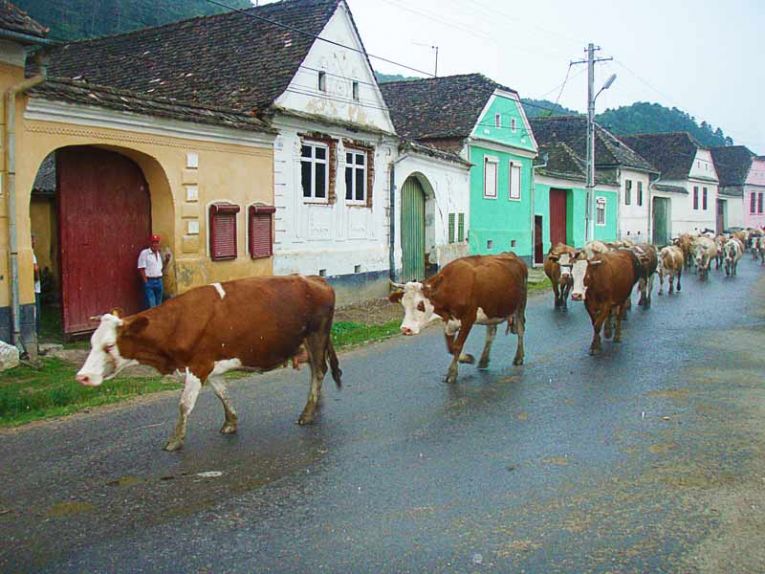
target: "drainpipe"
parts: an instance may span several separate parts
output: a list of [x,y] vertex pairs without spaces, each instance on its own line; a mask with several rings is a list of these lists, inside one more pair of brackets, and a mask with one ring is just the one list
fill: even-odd
[[37,75],[26,79],[8,89],[5,93],[6,153],[8,206],[9,214],[9,242],[11,285],[12,329],[12,342],[21,352],[25,351],[21,338],[18,252],[16,184],[16,96],[40,84],[46,79],[47,73],[46,63],[41,50],[35,54],[40,71]]
[[395,223],[395,193],[396,189],[395,178],[395,161],[390,161],[390,178],[389,201],[389,277],[391,281],[396,281],[395,262],[395,232],[396,228]]

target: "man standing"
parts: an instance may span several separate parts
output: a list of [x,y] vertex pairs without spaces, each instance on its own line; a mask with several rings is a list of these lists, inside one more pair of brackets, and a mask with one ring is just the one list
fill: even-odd
[[35,324],[36,334],[39,338],[40,327],[41,307],[41,274],[37,258],[35,253],[36,243],[36,236],[32,234],[31,239],[33,264],[34,282],[35,304]]
[[163,299],[163,285],[162,278],[163,268],[169,261],[170,255],[168,252],[164,257],[160,254],[159,247],[161,237],[155,234],[150,236],[150,247],[143,250],[139,254],[137,267],[144,284],[145,303],[147,308],[155,307],[161,304]]

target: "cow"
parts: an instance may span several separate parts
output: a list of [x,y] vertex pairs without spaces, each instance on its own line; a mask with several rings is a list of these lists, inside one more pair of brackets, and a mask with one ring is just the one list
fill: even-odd
[[154,308],[126,317],[110,314],[101,315],[99,325],[91,337],[91,351],[75,379],[85,386],[98,386],[132,364],[150,365],[163,374],[180,373],[186,377],[180,400],[178,421],[165,447],[169,452],[182,448],[188,420],[202,385],[208,381],[224,407],[225,421],[220,433],[231,434],[237,431],[238,418],[225,389],[222,376],[226,371],[241,368],[264,371],[277,368],[299,353],[302,344],[308,354],[311,373],[308,400],[298,420],[300,425],[313,423],[328,362],[337,388],[341,387],[341,371],[330,336],[335,304],[334,290],[321,277],[292,275],[276,277],[254,277],[197,287]]
[[589,351],[592,356],[601,352],[600,331],[605,323],[604,337],[610,338],[612,333],[611,319],[616,316],[616,329],[613,342],[621,342],[621,323],[626,303],[630,299],[633,288],[643,272],[641,264],[636,255],[630,249],[622,249],[612,252],[594,255],[591,259],[581,258],[576,261],[572,270],[574,284],[571,296],[573,300],[583,300],[593,325],[593,337]]
[[661,297],[663,289],[664,275],[668,275],[668,282],[669,286],[668,291],[670,295],[673,294],[673,282],[676,277],[677,291],[681,292],[681,278],[684,265],[684,257],[682,251],[679,247],[671,245],[663,248],[659,254],[658,271],[660,284],[658,293]]
[[550,249],[544,262],[544,271],[551,283],[554,294],[554,302],[555,308],[559,308],[566,309],[568,296],[573,282],[571,275],[571,268],[574,261],[575,249],[563,243],[558,243]]
[[725,272],[727,276],[735,276],[737,271],[737,267],[738,261],[743,257],[743,245],[737,238],[730,238],[723,247]]
[[692,249],[698,275],[701,280],[707,279],[711,260],[717,256],[717,248],[714,240],[704,236],[700,236],[694,240]]
[[584,253],[587,259],[591,259],[595,254],[600,253],[606,253],[611,250],[607,244],[602,242],[598,240],[591,240],[585,244]]
[[527,300],[527,285],[528,273],[526,264],[512,252],[495,255],[477,255],[460,258],[451,262],[435,275],[422,282],[409,282],[405,284],[392,283],[396,289],[388,296],[392,303],[400,302],[404,309],[405,315],[400,327],[401,333],[406,336],[417,335],[426,324],[439,318],[443,321],[447,350],[453,357],[445,379],[448,384],[456,382],[459,363],[475,363],[472,355],[462,353],[463,347],[474,324],[487,325],[485,345],[478,364],[479,370],[488,368],[491,347],[497,331],[497,325],[507,321],[507,331],[517,335],[517,346],[513,364],[522,366],[524,359],[525,311]]
[[641,266],[641,272],[638,286],[640,294],[640,298],[637,304],[649,308],[651,304],[654,276],[657,270],[658,262],[658,257],[656,247],[651,244],[639,244],[630,249],[636,255]]
[[752,250],[755,260],[759,259],[761,265],[765,265],[765,236],[757,236],[753,238],[752,245]]
[[692,251],[694,239],[694,236],[688,233],[684,233],[673,240],[673,244],[681,249],[683,253],[685,265],[686,268],[691,268],[693,264],[693,255]]
[[723,234],[718,234],[714,239],[717,250],[717,255],[715,259],[715,270],[719,270],[723,267],[724,261],[723,247],[729,238]]

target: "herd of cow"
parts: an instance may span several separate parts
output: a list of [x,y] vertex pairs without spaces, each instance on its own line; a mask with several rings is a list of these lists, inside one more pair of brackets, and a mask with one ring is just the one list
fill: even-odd
[[[341,372],[330,334],[335,308],[335,291],[320,277],[292,275],[280,277],[255,277],[199,287],[134,316],[120,317],[117,311],[94,318],[100,322],[91,339],[91,351],[76,377],[82,385],[98,386],[132,364],[150,365],[163,374],[177,373],[185,376],[178,421],[165,448],[172,451],[183,447],[187,422],[203,384],[208,381],[224,407],[225,420],[221,433],[236,433],[238,419],[223,382],[223,374],[232,369],[271,370],[305,355],[310,367],[310,391],[298,424],[313,423],[323,383],[328,367],[337,386],[341,387]],[[660,276],[658,295],[662,294],[665,275],[669,280],[669,294],[681,290],[682,271],[695,267],[700,279],[707,279],[712,260],[732,277],[747,245],[755,258],[765,265],[765,235],[755,229],[726,236],[684,235],[659,251],[651,244],[589,242],[582,250],[559,243],[551,248],[543,267],[552,284],[556,308],[566,309],[569,293],[573,301],[583,301],[593,325],[590,354],[601,352],[601,329],[617,343],[621,337],[621,321],[631,305],[631,292],[637,283],[640,295],[638,304],[650,307],[654,275]],[[421,282],[394,283],[389,301],[403,305],[405,315],[400,328],[402,335],[417,335],[431,320],[443,321],[447,350],[453,356],[445,381],[456,382],[459,363],[475,363],[474,356],[462,352],[473,325],[485,325],[488,332],[477,368],[486,369],[498,325],[506,322],[508,331],[518,336],[513,365],[523,365],[528,272],[525,262],[511,252],[497,255],[469,256],[450,262],[437,274]]]

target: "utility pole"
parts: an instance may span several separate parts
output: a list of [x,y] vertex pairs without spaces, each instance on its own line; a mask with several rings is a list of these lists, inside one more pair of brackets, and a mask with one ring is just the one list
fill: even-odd
[[595,58],[595,52],[602,49],[590,43],[586,49],[587,59],[573,62],[572,65],[586,63],[588,67],[587,133],[586,184],[585,241],[594,240],[595,218],[594,193],[595,175],[595,101],[600,92],[609,88],[615,79],[615,74],[611,76],[597,93],[594,92],[594,77],[595,63],[614,59],[612,58]]
[[435,54],[435,59],[434,72],[433,77],[438,77],[438,64],[439,46],[435,45],[428,44],[415,42],[411,42],[415,45],[419,46],[428,47],[433,50],[434,50]]

